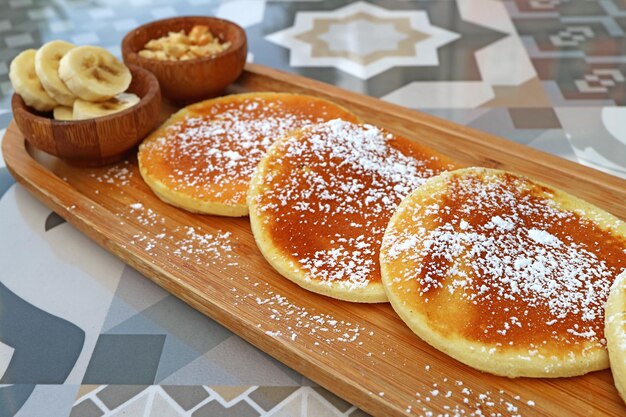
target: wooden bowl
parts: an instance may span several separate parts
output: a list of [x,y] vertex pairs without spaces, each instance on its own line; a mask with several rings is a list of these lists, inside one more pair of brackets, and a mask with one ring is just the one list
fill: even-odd
[[[190,103],[222,94],[227,86],[237,79],[243,70],[247,55],[247,43],[245,31],[235,23],[218,18],[197,16],[171,18],[155,21],[139,27],[128,33],[122,41],[122,52],[123,58],[126,63],[140,66],[154,73],[159,81],[163,96],[173,101],[181,103]],[[212,34],[219,38],[221,42],[231,42],[230,48],[216,55],[181,61],[149,59],[139,56],[138,52],[142,50],[148,41],[165,36],[170,32],[177,32],[183,30],[187,33],[196,25],[203,25],[208,26]]]
[[69,163],[82,166],[99,166],[115,162],[124,158],[127,152],[136,145],[153,130],[160,117],[161,97],[158,81],[149,71],[135,66],[129,66],[132,76],[132,81],[127,91],[134,93],[141,98],[139,103],[118,113],[92,119],[73,121],[57,121],[47,114],[38,112],[27,106],[19,95],[14,94],[12,98],[12,108],[15,121],[25,138],[32,146],[65,160]]

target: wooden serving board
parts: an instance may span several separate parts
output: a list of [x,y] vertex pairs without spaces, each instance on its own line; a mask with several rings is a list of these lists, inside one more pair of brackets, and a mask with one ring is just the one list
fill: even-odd
[[[378,416],[425,415],[430,411],[435,415],[458,412],[469,415],[500,413],[507,415],[542,416],[590,415],[626,416],[626,408],[614,387],[610,371],[597,372],[581,377],[561,379],[508,379],[478,372],[433,349],[412,333],[395,314],[389,305],[361,305],[338,301],[308,292],[278,275],[264,259],[255,244],[247,218],[236,219],[191,214],[161,202],[143,182],[137,170],[135,158],[104,168],[76,168],[28,147],[16,126],[13,122],[9,127],[2,144],[7,166],[16,179],[44,203],[102,246],[193,307],[214,319],[262,350],[371,414]],[[463,165],[474,165],[512,170],[552,184],[626,219],[626,181],[491,135],[315,81],[257,65],[249,65],[230,92],[271,91],[306,93],[330,99],[353,111],[366,121],[386,128],[444,153]]]

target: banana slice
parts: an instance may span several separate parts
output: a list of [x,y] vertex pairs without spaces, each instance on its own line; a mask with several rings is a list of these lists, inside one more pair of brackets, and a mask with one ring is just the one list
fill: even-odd
[[72,44],[61,40],[56,40],[44,44],[37,52],[35,56],[35,67],[36,73],[43,87],[48,94],[61,105],[68,106],[72,106],[73,102],[77,97],[71,92],[60,78],[58,73],[60,60],[68,52],[76,46]]
[[63,121],[74,120],[73,115],[73,109],[72,107],[62,106],[58,106],[53,109],[53,116],[55,120],[59,120]]
[[87,119],[104,116],[122,111],[139,103],[140,98],[134,94],[128,93],[123,93],[113,98],[103,102],[89,102],[84,100],[78,99],[74,102],[73,111],[73,116],[74,120],[78,120]]
[[59,76],[70,90],[79,98],[86,101],[105,101],[125,91],[131,82],[131,74],[128,68],[104,48],[92,46],[81,46],[70,50],[60,61]]
[[16,93],[19,94],[27,105],[39,111],[51,111],[57,104],[54,99],[49,96],[44,89],[35,71],[35,60],[36,50],[29,49],[22,52],[14,58],[10,65],[9,78]]

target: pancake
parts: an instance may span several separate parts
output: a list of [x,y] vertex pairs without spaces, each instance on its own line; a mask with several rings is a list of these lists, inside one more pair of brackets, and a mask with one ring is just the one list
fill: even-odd
[[248,198],[251,225],[256,242],[264,256],[278,272],[306,289],[338,299],[360,302],[383,302],[387,299],[380,280],[378,257],[380,244],[387,222],[402,198],[428,178],[452,167],[446,159],[406,139],[369,125],[361,125],[335,120],[296,131],[275,143],[259,165],[251,183]]
[[173,115],[141,144],[138,155],[140,172],[144,180],[157,196],[167,203],[195,212],[228,216],[245,216],[248,212],[245,200],[249,182],[254,169],[271,144],[279,137],[291,130],[300,128],[309,124],[341,118],[351,121],[358,121],[356,116],[335,104],[328,101],[310,96],[279,93],[253,93],[227,96],[197,103],[184,108]]
[[626,268],[626,224],[608,213],[553,187],[507,172],[482,168],[468,168],[443,174],[428,181],[403,201],[389,223],[381,248],[382,279],[393,308],[416,334],[431,345],[462,362],[479,370],[509,377],[557,377],[578,375],[609,367],[604,337],[604,305],[615,277]]
[[622,398],[626,401],[626,270],[615,281],[611,289],[605,308],[605,337],[606,337],[610,363],[615,385]]

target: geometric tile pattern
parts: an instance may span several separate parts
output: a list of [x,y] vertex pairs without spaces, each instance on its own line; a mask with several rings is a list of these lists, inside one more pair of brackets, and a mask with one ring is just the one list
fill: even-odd
[[[256,0],[119,0],[111,1],[55,0],[0,0],[0,137],[11,120],[9,63],[22,49],[35,48],[52,39],[100,45],[120,56],[120,42],[127,30],[149,21],[177,15],[216,15],[237,21],[246,29],[250,54],[255,62],[299,74],[467,125],[626,178],[626,0],[550,0],[290,1]],[[365,416],[365,413],[293,371],[170,295],[104,251],[15,184],[0,157],[0,254],[5,256],[0,269],[0,286],[4,299],[12,302],[0,317],[0,416],[49,415],[85,417],[133,415],[154,416]],[[31,341],[44,338],[52,349]]]
[[[109,417],[127,415],[182,417],[264,417],[268,416],[285,417],[367,417],[367,414],[320,387],[259,387],[179,386],[154,385],[150,386],[101,385],[82,395],[78,394],[71,411],[70,417]],[[232,392],[238,392],[237,396],[231,396]]]

